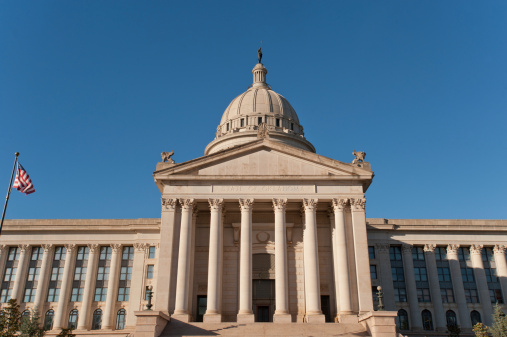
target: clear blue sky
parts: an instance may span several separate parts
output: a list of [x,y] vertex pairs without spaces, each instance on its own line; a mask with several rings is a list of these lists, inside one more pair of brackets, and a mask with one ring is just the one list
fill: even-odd
[[175,150],[174,160],[181,162],[202,156],[206,145],[212,141],[222,113],[232,99],[245,90],[252,80],[251,70],[256,63],[258,43],[263,40],[263,62],[268,69],[268,83],[291,102],[318,153],[345,162],[353,161],[352,150],[365,150],[376,176],[367,194],[367,216],[390,218],[446,218],[507,219],[507,136],[507,1],[180,1],[1,1],[0,11],[0,198],[5,196],[16,150],[21,152],[20,160],[34,181],[36,193],[26,196],[13,190],[6,218],[136,218],[160,216],[160,194],[151,177],[162,151]]

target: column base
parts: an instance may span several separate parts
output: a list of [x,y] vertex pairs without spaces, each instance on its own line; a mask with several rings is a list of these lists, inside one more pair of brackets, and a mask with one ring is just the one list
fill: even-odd
[[276,323],[292,323],[292,316],[289,314],[288,313],[278,314],[275,313],[273,316],[273,322]]
[[179,313],[175,312],[171,317],[173,319],[181,321],[186,323],[190,322],[190,315],[185,313]]
[[306,320],[304,320],[308,323],[317,323],[322,324],[320,323],[325,323],[325,315],[323,314],[310,314],[306,316]]
[[208,323],[221,323],[222,321],[222,315],[218,313],[214,313],[212,314],[204,314],[203,318],[203,322]]
[[344,324],[353,323],[358,323],[358,316],[352,312],[340,312],[337,316],[339,324],[340,323],[346,323]]
[[254,323],[255,321],[255,317],[253,313],[243,313],[237,315],[237,323]]

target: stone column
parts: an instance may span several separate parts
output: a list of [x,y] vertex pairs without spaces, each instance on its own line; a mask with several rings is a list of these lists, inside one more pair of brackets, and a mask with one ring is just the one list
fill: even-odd
[[173,317],[178,320],[188,322],[190,318],[190,314],[188,311],[188,299],[190,287],[189,281],[190,271],[191,240],[193,235],[192,230],[192,212],[194,204],[194,199],[180,199],[179,201],[182,207],[180,238],[178,260],[175,309]]
[[241,213],[240,244],[240,263],[239,286],[239,311],[237,317],[237,323],[253,323],[255,320],[252,308],[252,212],[254,199],[239,199]]
[[221,262],[220,258],[223,241],[221,228],[220,227],[221,223],[220,219],[222,210],[223,199],[208,199],[211,213],[210,220],[209,252],[207,298],[207,309],[204,318],[204,322],[221,322],[220,302],[221,298],[219,297],[221,285],[219,281],[220,277],[220,266]]
[[3,244],[1,245],[0,246],[0,282],[2,282],[4,278],[5,267],[8,255],[9,249],[9,248],[7,245]]
[[20,256],[18,262],[17,270],[13,287],[12,292],[11,298],[17,299],[18,303],[21,303],[23,299],[23,291],[26,279],[26,273],[29,261],[31,249],[31,246],[26,244],[19,244],[20,252]]
[[72,285],[73,277],[73,267],[75,260],[76,244],[65,244],[66,256],[64,266],[63,274],[59,296],[58,305],[56,309],[53,327],[54,330],[60,330],[65,327],[64,322],[64,316],[67,311],[67,305],[69,301],[69,297]]
[[479,299],[482,306],[483,311],[482,316],[485,324],[491,327],[492,323],[492,315],[493,311],[490,298],[488,286],[481,254],[484,245],[474,244],[470,246],[471,259],[475,278],[478,291]]
[[500,284],[501,284],[502,294],[504,294],[504,297],[507,296],[507,263],[505,254],[506,246],[504,245],[494,245],[494,253],[496,269]]
[[387,311],[397,311],[394,293],[394,288],[392,276],[392,272],[389,253],[390,244],[380,243],[375,244],[375,250],[376,258],[378,262],[378,276],[380,276],[380,282],[383,290],[384,296],[384,301],[385,307]]
[[[346,227],[344,209],[348,203],[348,199],[333,199],[332,201],[335,223],[333,248],[335,264],[338,270],[335,274],[337,276],[335,280],[338,284],[339,294],[339,319],[340,322],[345,322],[347,317],[353,315],[351,297],[350,281],[349,272]],[[355,320],[357,323],[357,315],[355,315]]]
[[276,309],[273,318],[273,322],[280,323],[291,323],[291,316],[288,310],[288,283],[287,250],[286,233],[285,210],[287,199],[273,199],[273,206],[275,214],[275,282],[276,304]]
[[171,274],[171,267],[173,264],[173,247],[176,223],[175,225],[177,199],[161,199],[162,207],[161,222],[160,235],[161,239],[158,260],[158,266],[164,266],[163,268],[159,267],[157,276],[156,289],[157,293],[154,297],[154,301],[155,310],[161,311],[168,315],[169,313],[170,292],[172,279]]
[[365,209],[366,199],[364,198],[357,198],[355,199],[350,199],[354,244],[354,250],[356,262],[357,285],[358,291],[358,300],[360,315],[374,310],[373,305],[371,279],[369,266],[368,243],[366,227]]
[[88,244],[89,254],[87,264],[87,269],[85,282],[84,287],[83,301],[81,307],[78,318],[77,330],[87,330],[88,328],[87,324],[90,310],[90,307],[93,300],[94,292],[93,293],[95,282],[96,276],[96,272],[98,265],[98,259],[100,248],[98,244]]
[[114,319],[112,319],[116,317],[115,309],[115,305],[117,301],[118,284],[119,280],[119,274],[121,265],[122,251],[122,244],[111,244],[112,252],[111,263],[110,268],[109,279],[107,285],[107,290],[106,303],[102,323],[102,329],[114,329],[115,326]]
[[442,302],[439,279],[438,278],[438,273],[435,255],[434,253],[436,246],[435,244],[427,244],[424,246],[425,258],[426,262],[428,279],[430,288],[431,300],[433,305],[434,311],[435,322],[436,330],[444,332],[447,331],[447,325],[445,313]]
[[410,310],[411,326],[413,330],[422,330],[422,323],[421,312],[419,308],[415,278],[413,262],[412,251],[412,245],[406,244],[402,244],[402,251],[404,268],[405,282],[407,289],[407,297],[409,304]]
[[460,264],[458,256],[458,250],[460,246],[457,244],[449,244],[447,248],[447,258],[449,262],[449,266],[452,280],[454,295],[455,300],[458,307],[459,324],[462,329],[472,329],[469,311],[466,300],[462,278]]
[[322,313],[320,299],[320,283],[318,249],[316,213],[318,199],[303,199],[303,205],[305,213],[305,226],[303,240],[304,246],[303,250],[304,260],[305,288],[306,310],[306,321],[308,322],[325,323],[325,317]]
[[146,250],[149,245],[145,243],[134,243],[134,256],[130,289],[129,304],[127,312],[126,321],[126,327],[134,327],[136,324],[136,320],[135,311],[141,311],[145,309],[141,307],[141,304],[143,290],[143,285],[146,275],[145,266],[145,262]]
[[47,290],[47,286],[50,274],[51,274],[51,269],[50,264],[52,260],[53,244],[42,244],[43,254],[40,272],[39,279],[37,285],[36,293],[34,301],[34,308],[38,309],[39,315],[41,312],[42,306],[44,302]]

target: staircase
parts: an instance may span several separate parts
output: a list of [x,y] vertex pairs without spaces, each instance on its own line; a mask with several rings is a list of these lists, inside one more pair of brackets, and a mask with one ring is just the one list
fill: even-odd
[[280,323],[257,323],[239,324],[234,322],[226,323],[200,323],[194,322],[186,323],[173,319],[166,326],[160,337],[189,336],[246,336],[250,337],[271,336],[299,336],[303,337],[332,336],[370,336],[362,324],[342,324],[332,323],[320,324],[298,323],[290,323],[286,324]]

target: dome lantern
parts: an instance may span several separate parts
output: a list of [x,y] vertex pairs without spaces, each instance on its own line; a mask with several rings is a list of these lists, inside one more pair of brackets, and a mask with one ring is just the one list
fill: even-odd
[[267,87],[266,78],[267,70],[263,65],[262,63],[258,63],[253,69],[252,71],[253,75],[253,82],[252,87]]

